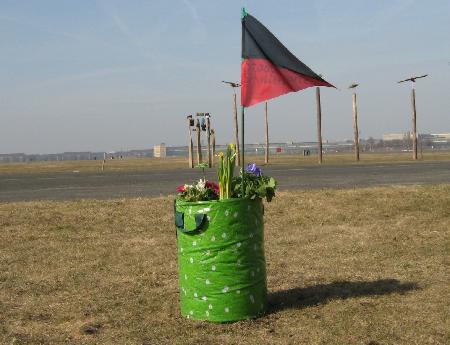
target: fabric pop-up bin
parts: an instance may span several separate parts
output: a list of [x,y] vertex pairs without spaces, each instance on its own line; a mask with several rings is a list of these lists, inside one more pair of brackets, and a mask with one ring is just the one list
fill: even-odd
[[266,266],[264,252],[264,240],[263,205],[261,199],[229,199],[213,201],[195,202],[175,201],[175,222],[177,230],[180,301],[181,314],[187,318],[215,322],[227,322],[255,318],[265,313],[267,306]]

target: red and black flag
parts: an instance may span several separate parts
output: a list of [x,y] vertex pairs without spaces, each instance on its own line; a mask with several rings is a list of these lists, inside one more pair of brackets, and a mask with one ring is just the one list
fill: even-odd
[[241,77],[241,102],[242,106],[247,107],[287,93],[301,90],[313,86],[320,86],[335,87],[323,79],[298,59],[265,27],[256,19],[244,11],[242,19],[242,54]]

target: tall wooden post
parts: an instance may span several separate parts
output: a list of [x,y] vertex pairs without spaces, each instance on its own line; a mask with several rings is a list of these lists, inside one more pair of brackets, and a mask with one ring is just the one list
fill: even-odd
[[207,149],[208,165],[210,169],[212,166],[211,146],[211,142],[210,123],[210,119],[207,115],[206,120],[206,125],[207,143]]
[[415,94],[415,83],[417,79],[424,78],[428,76],[428,74],[423,75],[419,76],[414,76],[400,81],[397,83],[401,83],[409,81],[412,82],[411,100],[412,108],[412,133],[413,155],[413,159],[417,161],[417,149],[418,147],[417,142],[418,138],[417,133],[416,113]]
[[316,95],[317,115],[317,121],[318,149],[318,163],[322,165],[322,143],[321,124],[321,115],[322,117],[321,110],[320,89],[319,87],[316,87]]
[[196,133],[196,137],[197,155],[197,164],[201,164],[202,163],[202,159],[201,142],[201,133],[200,122],[198,118],[196,121],[196,129],[195,127]]
[[413,153],[413,159],[416,160],[418,159],[417,148],[417,134],[416,111],[415,94],[414,81],[412,84],[411,100],[412,106],[412,133]]
[[354,140],[355,156],[355,160],[358,161],[360,160],[359,153],[359,136],[358,123],[357,102],[356,93],[353,93],[352,97],[353,113],[353,120]]
[[193,168],[193,149],[192,134],[190,122],[191,122],[191,118],[188,117],[187,119],[188,131],[188,160],[189,168]]
[[211,129],[211,133],[212,149],[212,165],[214,166],[215,155],[216,149],[215,130],[214,129]]
[[106,154],[104,151],[102,165],[101,170],[103,173],[104,169],[106,160]]
[[236,93],[234,87],[233,88],[233,98],[234,110],[233,108],[234,114],[234,124],[235,134],[236,154],[236,158],[238,158],[234,161],[236,162],[236,166],[241,166],[240,148],[239,145],[239,130],[238,123],[237,106]]
[[265,152],[265,163],[268,164],[269,162],[269,138],[268,119],[268,103],[266,100],[265,105],[265,145],[266,143]]

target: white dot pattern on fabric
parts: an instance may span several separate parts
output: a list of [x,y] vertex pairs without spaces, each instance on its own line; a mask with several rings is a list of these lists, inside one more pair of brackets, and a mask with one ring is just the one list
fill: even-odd
[[210,221],[211,221],[211,217],[209,216],[207,216],[207,220]]
[[185,274],[184,276],[186,281],[188,278],[188,276]]
[[197,292],[194,292],[194,297],[197,298],[198,296]]
[[238,216],[238,212],[236,212],[233,214],[234,218],[237,218]]
[[224,310],[227,314],[229,312],[229,308],[227,307],[225,307]]
[[206,256],[207,254],[208,256],[212,254],[211,253],[210,250],[207,250],[206,252]]
[[216,266],[214,264],[211,268],[212,271],[215,271],[216,270]]
[[242,291],[238,290],[236,292],[237,294],[241,294],[239,293]]
[[210,303],[208,307],[211,311],[213,309],[213,305],[211,304]]
[[214,234],[211,238],[211,241],[214,242],[216,238],[215,238]]
[[207,309],[205,312],[206,316],[209,316],[209,311]]
[[237,265],[240,265],[241,263],[241,259],[238,259],[237,261]]
[[180,252],[183,252],[183,249],[184,248],[180,247]]
[[210,285],[210,280],[208,279],[206,279],[205,283],[206,285]]
[[229,210],[226,210],[225,212],[225,216],[228,216],[229,214]]
[[189,211],[188,209],[190,216],[192,213],[192,208],[190,206]]
[[189,313],[191,315],[195,314],[193,313],[195,312],[191,310]]
[[239,241],[236,245],[237,247],[241,247],[242,243],[240,242]]
[[197,242],[195,241],[193,241],[192,245],[195,246],[197,245]]
[[192,257],[189,259],[190,263],[193,263],[194,261],[194,259]]
[[224,240],[227,236],[227,234],[226,233],[222,233],[222,237]]
[[225,286],[222,290],[223,293],[227,293],[229,291],[229,287],[227,286]]
[[205,297],[204,295],[202,298],[203,301],[206,301],[207,299],[206,295]]

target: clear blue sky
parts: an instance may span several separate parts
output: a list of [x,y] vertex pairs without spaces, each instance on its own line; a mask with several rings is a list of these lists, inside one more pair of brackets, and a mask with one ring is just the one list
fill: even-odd
[[[231,90],[219,82],[224,79],[240,81],[240,9],[243,5],[275,34],[297,57],[341,90],[322,89],[323,117],[323,137],[330,140],[352,138],[351,93],[345,88],[354,80],[361,84],[358,90],[361,137],[380,137],[384,133],[410,130],[410,85],[395,82],[411,75],[428,73],[432,76],[417,83],[418,128],[420,132],[450,132],[450,2],[446,0],[424,1],[415,0],[349,1],[208,1],[204,0],[130,1],[102,0],[94,1],[0,0],[0,153],[23,152],[27,153],[148,148],[163,141],[170,145],[186,144],[185,114],[211,111],[219,143],[232,141]],[[269,103],[269,120],[271,124],[271,140],[280,142],[314,140],[316,131],[314,89],[309,89],[275,99]],[[257,105],[247,110],[246,133],[248,142],[263,142],[263,105]]]

